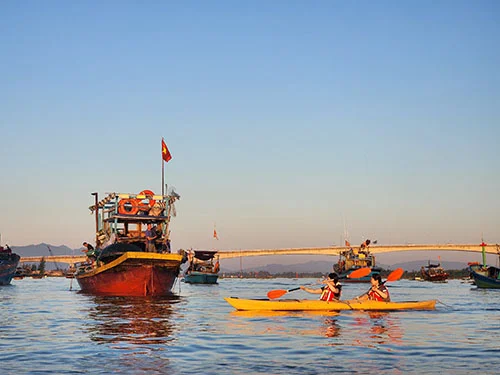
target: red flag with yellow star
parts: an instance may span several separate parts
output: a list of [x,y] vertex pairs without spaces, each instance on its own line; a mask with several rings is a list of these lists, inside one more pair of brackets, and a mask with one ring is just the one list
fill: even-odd
[[167,162],[172,159],[172,157],[168,149],[166,144],[162,138],[162,157],[165,162]]

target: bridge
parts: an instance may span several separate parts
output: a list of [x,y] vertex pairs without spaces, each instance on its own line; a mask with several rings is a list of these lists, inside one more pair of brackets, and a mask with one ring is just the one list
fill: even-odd
[[[349,247],[341,246],[333,246],[331,247],[317,247],[295,248],[271,249],[247,250],[222,250],[218,252],[220,260],[243,257],[261,256],[292,255],[323,255],[338,256],[341,252],[349,249]],[[414,251],[458,251],[476,253],[482,253],[482,246],[475,244],[429,244],[425,245],[409,244],[404,245],[370,246],[369,248],[372,254],[380,254],[393,252]],[[21,257],[20,263],[39,263],[44,258],[46,262],[66,263],[73,267],[77,263],[87,261],[86,255],[58,255],[56,256],[42,256]],[[500,245],[497,244],[493,245],[484,245],[486,253],[500,255]]]

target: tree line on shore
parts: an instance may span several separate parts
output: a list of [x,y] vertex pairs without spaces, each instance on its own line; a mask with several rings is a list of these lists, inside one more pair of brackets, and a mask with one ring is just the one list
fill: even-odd
[[[222,278],[257,278],[261,279],[266,278],[321,278],[327,275],[325,273],[317,272],[306,272],[300,273],[291,271],[272,274],[267,271],[254,271],[252,272],[246,271],[236,272],[223,272],[221,275]],[[449,276],[448,279],[461,279],[469,277],[469,272],[468,267],[460,270],[446,270]],[[421,271],[405,271],[401,279],[408,279],[412,280],[421,276]],[[393,270],[389,269],[384,269],[380,272],[383,278],[387,277]]]

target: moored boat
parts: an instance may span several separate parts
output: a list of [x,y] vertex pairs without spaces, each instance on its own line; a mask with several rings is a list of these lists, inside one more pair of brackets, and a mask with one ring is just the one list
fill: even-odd
[[[488,266],[486,263],[486,258],[485,247],[486,245],[483,240],[481,244],[482,248],[482,265],[478,262],[469,263],[469,270],[470,276],[474,281],[475,285],[479,288],[492,289],[500,289],[500,268],[493,266]],[[497,244],[497,250],[500,260],[500,246]]]
[[[343,282],[370,282],[371,277],[375,274],[379,274],[382,270],[380,267],[376,267],[376,260],[374,255],[369,251],[370,240],[366,240],[359,248],[353,248],[347,240],[346,243],[347,249],[340,252],[338,262],[333,266],[333,270],[339,275],[339,279]],[[350,278],[350,274],[361,268],[370,268],[370,273],[364,277]]]
[[9,285],[13,277],[15,276],[20,257],[18,254],[13,253],[9,246],[7,245],[4,247],[0,245],[0,285]]
[[307,300],[285,299],[280,300],[258,299],[242,299],[234,297],[228,297],[224,299],[237,310],[254,311],[335,311],[354,310],[377,311],[415,310],[431,310],[435,309],[436,300],[416,301],[388,302],[378,301],[360,301],[356,300],[336,301]]
[[189,266],[186,271],[183,279],[185,283],[196,284],[216,284],[218,279],[218,273],[220,269],[218,258],[214,265],[214,258],[216,257],[217,251],[213,250],[194,250],[192,253],[191,250],[188,254]]
[[172,214],[175,213],[174,202],[181,197],[173,191],[168,195],[155,195],[151,190],[145,190],[137,194],[110,193],[103,200],[99,201],[95,192],[95,204],[89,208],[96,216],[96,248],[92,259],[79,267],[75,275],[82,292],[99,295],[128,296],[160,296],[169,295],[179,273],[181,264],[186,259],[182,252],[176,254],[171,253],[169,224]]
[[430,261],[429,261],[427,266],[422,266],[421,269],[421,276],[424,280],[428,281],[437,282],[443,282],[447,280],[449,276],[449,274],[441,267],[440,263],[435,264],[431,264]]
[[484,266],[476,263],[469,265],[469,270],[471,278],[474,280],[475,285],[479,288],[496,289],[500,289],[500,268],[493,266]]

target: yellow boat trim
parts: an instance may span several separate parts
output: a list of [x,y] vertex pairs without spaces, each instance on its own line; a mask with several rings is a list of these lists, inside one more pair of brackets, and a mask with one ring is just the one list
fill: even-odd
[[133,259],[158,260],[162,261],[166,261],[181,262],[183,257],[179,254],[168,254],[145,252],[125,252],[123,255],[111,262],[95,268],[88,272],[84,274],[75,276],[80,278],[93,276],[108,270],[128,260]]

